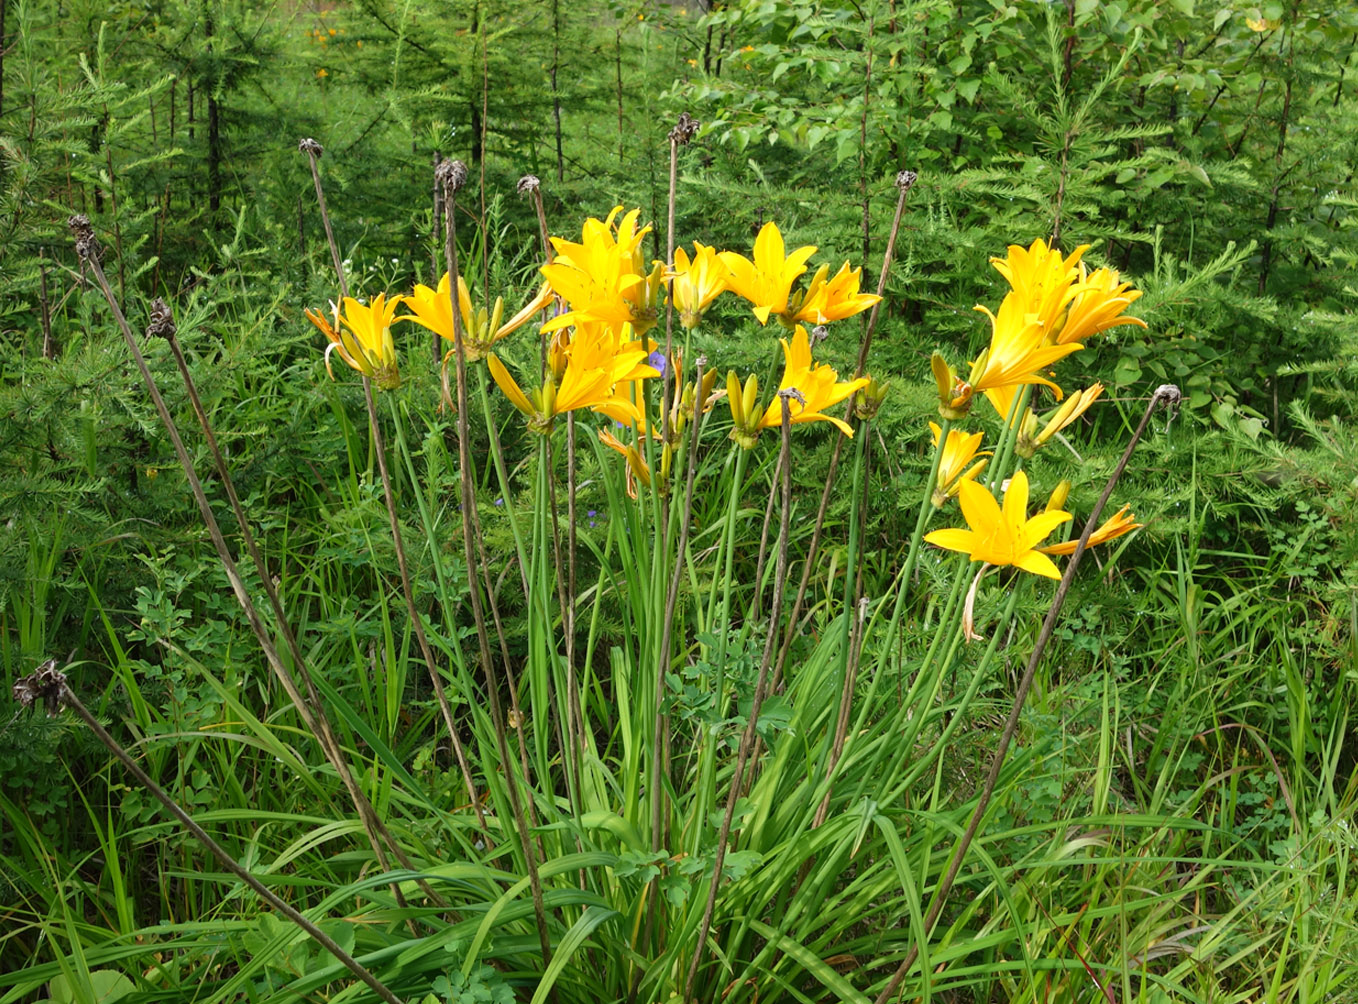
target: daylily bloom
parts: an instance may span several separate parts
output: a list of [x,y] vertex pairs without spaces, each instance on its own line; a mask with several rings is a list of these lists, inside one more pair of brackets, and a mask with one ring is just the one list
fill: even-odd
[[528,417],[530,429],[540,433],[550,432],[555,417],[569,411],[587,408],[628,425],[642,422],[641,412],[625,392],[635,382],[659,375],[646,361],[650,350],[646,342],[631,339],[631,325],[622,325],[619,331],[606,324],[580,324],[569,339],[560,332],[548,351],[548,373],[544,384],[529,396],[518,385],[493,352],[486,358],[491,375],[513,405]]
[[[1145,524],[1136,523],[1129,505],[1125,505],[1117,514],[1107,520],[1091,534],[1087,547],[1105,543],[1141,527]],[[1078,541],[1073,539],[1065,542],[1038,548],[1042,552],[1049,555],[1066,556],[1073,554]]]
[[846,261],[835,276],[827,281],[829,266],[824,264],[817,270],[807,288],[792,297],[787,312],[779,314],[779,320],[792,329],[799,321],[819,325],[853,316],[875,305],[881,298],[877,295],[860,293],[861,269],[851,269]]
[[683,247],[675,249],[674,268],[664,276],[671,281],[670,295],[683,327],[689,330],[697,326],[710,303],[727,288],[727,270],[713,248],[694,241],[695,253],[691,260]]
[[630,323],[640,335],[656,323],[655,305],[664,267],[658,265],[648,273],[644,272],[640,245],[650,227],[636,228],[640,210],[629,211],[615,227],[615,221],[622,208],[618,206],[602,221],[591,217],[582,227],[582,240],[577,243],[558,238],[550,238],[556,250],[556,259],[541,268],[542,274],[571,307],[570,311],[549,321],[542,330],[552,331],[584,321]]
[[1024,458],[1029,458],[1052,438],[1077,420],[1102,394],[1104,387],[1101,383],[1096,383],[1089,388],[1071,395],[1052,415],[1039,431],[1037,416],[1027,408],[1021,420],[1015,448],[1017,453]]
[[[957,496],[962,481],[975,479],[989,462],[983,459],[972,465],[977,457],[990,457],[990,451],[977,453],[983,437],[981,432],[970,434],[954,429],[949,431],[945,443],[931,500],[934,507],[942,507],[948,499]],[[941,430],[939,426],[930,421],[933,445],[938,447]]]
[[[824,413],[825,409],[843,401],[868,383],[866,377],[840,383],[837,372],[831,366],[815,363],[811,358],[809,337],[804,327],[799,325],[791,341],[780,340],[785,356],[785,368],[778,390],[795,392],[790,408],[790,424],[798,424],[816,421],[830,421],[845,434],[852,437],[854,431],[843,420]],[[750,449],[763,429],[780,427],[782,422],[782,404],[777,394],[761,415],[757,415],[758,379],[752,374],[742,388],[733,370],[728,375],[728,402],[732,410],[734,427],[730,437],[745,448]]]
[[1025,312],[1021,299],[1012,290],[1001,303],[998,314],[992,314],[986,307],[979,305],[975,308],[989,316],[992,324],[992,338],[989,346],[973,361],[968,381],[973,391],[984,392],[1004,418],[1008,417],[1007,399],[1019,385],[1040,384],[1053,388],[1058,400],[1064,395],[1059,387],[1038,373],[1063,357],[1083,348],[1080,344],[1051,344],[1047,342],[1041,321],[1037,315]]
[[[1009,283],[1023,314],[1035,316],[1045,335],[1052,335],[1057,322],[1076,293],[1076,282],[1082,277],[1078,264],[1089,245],[1082,245],[1064,259],[1059,250],[1048,247],[1045,241],[1039,238],[1026,249],[1018,245],[1009,245],[1006,258],[991,258],[991,263]],[[1064,339],[1068,342],[1079,339]]]
[[941,529],[927,534],[925,540],[940,547],[968,554],[972,560],[999,566],[1013,566],[1038,575],[1059,579],[1060,572],[1050,558],[1034,548],[1058,526],[1071,520],[1071,515],[1063,511],[1048,511],[1028,519],[1029,483],[1025,472],[1019,470],[1010,481],[1002,507],[987,489],[973,481],[962,480],[959,495],[962,511],[970,529]]
[[728,270],[728,287],[739,296],[751,302],[754,313],[762,325],[767,322],[770,313],[781,314],[786,313],[792,283],[806,271],[806,262],[818,249],[814,246],[804,246],[786,256],[783,238],[777,226],[771,221],[764,225],[755,241],[753,262],[736,252],[722,251],[719,257]]
[[[545,307],[552,297],[551,284],[543,283],[535,297],[507,322],[501,323],[504,306],[502,298],[497,297],[491,311],[474,307],[465,278],[458,276],[458,300],[464,349],[468,362],[480,360],[500,340],[519,328]],[[449,291],[449,274],[445,272],[436,289],[417,284],[412,295],[401,298],[413,313],[394,318],[420,324],[451,343],[455,343],[452,309]]]
[[1130,288],[1130,283],[1120,282],[1117,270],[1102,268],[1089,275],[1085,275],[1085,265],[1080,263],[1081,279],[1071,300],[1067,317],[1054,336],[1059,344],[1076,343],[1114,326],[1131,324],[1146,328],[1147,324],[1141,319],[1122,315],[1122,311],[1141,295],[1141,291]]
[[373,297],[371,305],[365,305],[350,297],[343,298],[343,311],[334,307],[334,324],[318,312],[307,309],[304,313],[331,342],[326,351],[325,358],[328,373],[334,378],[329,356],[334,352],[353,369],[374,380],[380,390],[392,390],[400,385],[400,377],[390,328],[400,297],[387,301],[383,292]]

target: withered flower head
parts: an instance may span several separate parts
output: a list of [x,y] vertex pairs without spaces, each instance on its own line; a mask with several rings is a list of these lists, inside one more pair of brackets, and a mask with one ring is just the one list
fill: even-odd
[[92,259],[96,261],[100,258],[99,246],[89,219],[85,214],[73,214],[67,219],[68,227],[76,237],[75,244],[77,254],[83,259]]
[[152,301],[146,333],[147,338],[160,337],[168,340],[174,337],[177,331],[171,309],[163,299],[159,297]]
[[57,661],[54,657],[41,664],[32,674],[16,681],[12,688],[13,697],[25,710],[40,700],[44,702],[48,717],[54,716],[59,708],[62,693],[66,686],[66,676],[57,668]]
[[680,145],[685,145],[695,137],[702,123],[692,118],[686,110],[680,114],[675,127],[668,135],[671,142]]
[[460,160],[450,159],[441,162],[435,169],[435,179],[448,194],[456,194],[465,185],[468,175],[468,170],[466,164]]

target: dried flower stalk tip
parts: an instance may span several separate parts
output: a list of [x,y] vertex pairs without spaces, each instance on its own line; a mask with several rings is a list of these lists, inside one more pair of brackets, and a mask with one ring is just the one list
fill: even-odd
[[90,219],[84,214],[73,214],[68,219],[68,227],[76,237],[75,246],[78,255],[83,259],[99,259],[99,248]]
[[527,174],[520,179],[517,185],[517,190],[520,195],[530,194],[539,191],[541,184],[540,179],[536,176],[532,174]]
[[468,169],[463,161],[450,159],[441,162],[435,169],[435,179],[448,194],[456,194],[465,185],[468,175]]
[[895,181],[896,186],[904,192],[908,192],[913,186],[917,180],[918,176],[916,172],[911,170],[903,170],[897,174]]
[[299,141],[298,147],[299,151],[305,153],[314,158],[320,158],[323,153],[323,147],[313,138],[304,138]]
[[685,145],[695,137],[702,123],[690,116],[688,112],[682,112],[679,117],[676,126],[669,134],[669,138],[672,143],[679,145]]
[[151,303],[149,322],[146,331],[147,338],[156,337],[171,339],[176,335],[177,330],[171,309],[162,298],[157,298]]
[[57,669],[57,661],[54,657],[43,663],[30,675],[15,682],[12,688],[13,697],[25,710],[40,700],[45,703],[47,715],[52,718],[59,710],[62,694],[67,684],[66,675]]

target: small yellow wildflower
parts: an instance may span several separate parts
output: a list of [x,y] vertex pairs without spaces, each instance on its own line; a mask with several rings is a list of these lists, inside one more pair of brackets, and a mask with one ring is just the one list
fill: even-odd
[[370,307],[351,297],[343,298],[343,311],[334,307],[334,324],[317,311],[305,310],[306,315],[331,342],[326,351],[325,360],[328,373],[334,378],[330,363],[331,352],[336,353],[352,368],[375,381],[379,389],[390,390],[400,386],[400,377],[390,328],[400,297],[387,301],[384,292],[374,296]]
[[[942,507],[951,498],[957,496],[962,481],[975,479],[989,462],[985,458],[973,464],[977,457],[990,457],[990,451],[978,452],[983,436],[980,432],[970,434],[954,429],[949,431],[945,443],[931,500],[934,507]],[[941,430],[937,424],[930,422],[933,446],[938,447]]]
[[[497,342],[522,326],[552,300],[551,284],[543,283],[535,297],[507,322],[501,323],[504,306],[502,298],[497,297],[491,311],[473,307],[469,289],[463,277],[458,276],[458,302],[466,358],[470,363],[482,359]],[[418,283],[412,295],[401,299],[413,312],[394,318],[399,321],[412,321],[434,332],[450,343],[455,343],[449,275],[446,271],[435,290]]]
[[671,280],[671,297],[683,328],[691,329],[697,326],[710,303],[727,288],[727,270],[712,247],[695,242],[695,252],[692,260],[682,247],[675,249],[674,268],[664,277]]
[[643,334],[657,322],[656,304],[664,270],[658,263],[649,273],[644,272],[641,244],[650,227],[637,228],[639,210],[630,211],[614,226],[621,209],[614,208],[605,221],[589,218],[584,225],[580,243],[552,237],[556,258],[541,269],[542,274],[571,307],[570,311],[550,321],[542,330],[550,331],[574,325],[581,321],[630,323],[638,334]]
[[528,417],[530,429],[543,434],[550,432],[556,416],[574,410],[589,409],[625,424],[639,424],[642,420],[641,412],[625,392],[633,384],[660,374],[645,362],[650,351],[646,342],[633,340],[631,325],[622,325],[618,330],[609,324],[578,324],[570,338],[560,331],[549,351],[547,380],[528,397],[493,352],[487,356],[488,368],[494,380],[513,405]]
[[803,246],[787,256],[783,238],[776,224],[769,222],[764,225],[755,241],[753,262],[736,252],[724,251],[718,256],[728,269],[728,288],[753,304],[753,312],[762,324],[767,323],[769,314],[786,314],[792,283],[806,271],[806,262],[818,249],[814,246]]
[[1063,511],[1047,511],[1031,518],[1026,517],[1030,486],[1026,473],[1020,470],[1011,479],[1002,507],[988,490],[975,482],[963,480],[959,494],[962,512],[970,529],[941,529],[927,534],[925,540],[940,547],[968,554],[971,560],[998,566],[1011,566],[1046,577],[1060,579],[1060,572],[1050,558],[1034,547],[1058,526],[1071,520],[1071,515]]
[[1129,324],[1147,328],[1146,322],[1138,318],[1122,315],[1122,311],[1141,295],[1141,291],[1130,288],[1130,283],[1120,282],[1118,271],[1104,267],[1088,275],[1081,262],[1081,278],[1076,288],[1075,296],[1071,299],[1067,316],[1054,337],[1059,344],[1081,343],[1087,338],[1115,326]]
[[1021,420],[1015,448],[1017,453],[1024,458],[1030,458],[1052,438],[1076,421],[1102,394],[1104,387],[1101,383],[1096,383],[1089,388],[1071,395],[1051,416],[1039,431],[1037,416],[1027,408]]
[[[1091,534],[1087,546],[1102,544],[1142,527],[1144,524],[1135,522],[1135,518],[1130,511],[1130,505],[1125,505],[1119,512],[1105,522]],[[1065,542],[1044,547],[1037,549],[1048,555],[1067,556],[1073,554],[1078,541],[1073,539]]]
[[[839,381],[837,372],[830,366],[812,361],[808,335],[804,327],[798,326],[791,341],[781,340],[786,365],[778,390],[794,393],[790,408],[790,424],[800,424],[815,421],[829,421],[846,435],[853,436],[853,429],[840,419],[824,413],[825,409],[841,402],[869,383],[865,377],[843,382]],[[734,427],[730,437],[745,449],[752,448],[762,429],[780,427],[782,420],[782,404],[777,394],[761,415],[757,415],[758,380],[752,374],[742,387],[733,370],[728,375],[727,399],[732,411]]]
[[[968,382],[973,390],[987,393],[1009,391],[1026,384],[1042,384],[1053,389],[1059,400],[1063,395],[1061,388],[1038,373],[1064,357],[1083,348],[1080,344],[1048,344],[1040,318],[1026,311],[1019,295],[1012,291],[1004,297],[997,315],[980,305],[974,308],[988,315],[992,324],[992,338],[990,344],[973,362]],[[1006,419],[1009,411],[1000,398],[991,397],[992,403]]]
[[861,269],[851,269],[846,261],[835,276],[827,281],[829,265],[822,265],[816,272],[807,288],[793,297],[786,313],[779,314],[780,321],[790,329],[800,322],[819,325],[853,316],[877,304],[882,298],[876,295],[860,293]]
[[1081,245],[1069,257],[1063,257],[1058,249],[1048,247],[1045,241],[1039,238],[1026,249],[1018,245],[1009,245],[1006,258],[992,258],[991,263],[1009,283],[1017,302],[1018,312],[1025,316],[1032,315],[1040,325],[1044,335],[1050,335],[1075,293],[1075,283],[1080,277],[1078,262],[1090,245]]

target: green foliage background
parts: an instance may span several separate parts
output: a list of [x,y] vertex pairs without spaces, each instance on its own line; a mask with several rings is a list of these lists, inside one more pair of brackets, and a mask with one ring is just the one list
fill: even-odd
[[[1054,232],[1145,290],[1134,311],[1150,329],[1118,328],[1073,359],[1075,372],[1110,382],[1110,401],[1053,469],[1097,484],[1155,384],[1179,383],[1185,409],[1143,446],[1121,491],[1149,526],[1088,584],[1027,726],[1035,769],[1006,810],[1009,826],[1056,818],[1101,739],[1088,709],[1115,704],[1150,745],[1121,766],[1116,795],[1142,811],[1176,811],[1232,833],[1233,851],[1282,868],[1336,821],[1353,821],[1355,755],[1349,700],[1358,681],[1358,495],[1355,163],[1358,159],[1358,8],[1323,3],[729,1],[702,11],[678,6],[401,0],[299,5],[197,0],[3,2],[0,170],[0,658],[6,687],[46,657],[74,654],[76,686],[190,808],[219,812],[218,827],[248,849],[258,810],[323,816],[331,780],[297,783],[268,746],[224,750],[203,738],[240,707],[287,720],[215,564],[167,442],[65,231],[69,212],[87,212],[107,249],[107,268],[137,329],[152,295],[172,301],[200,389],[290,607],[334,659],[317,661],[401,757],[432,776],[433,708],[412,674],[403,702],[375,699],[379,665],[402,663],[410,643],[399,614],[371,615],[395,574],[355,386],[328,381],[304,308],[335,296],[299,137],[318,138],[337,234],[356,288],[401,290],[432,277],[433,163],[460,156],[474,172],[463,253],[479,287],[527,292],[537,263],[537,220],[514,186],[525,172],[540,176],[555,234],[623,203],[663,226],[669,130],[681,110],[705,123],[681,161],[680,237],[742,250],[765,219],[827,260],[860,260],[873,283],[901,169],[917,170],[871,368],[894,385],[877,430],[868,594],[889,582],[919,487],[931,351],[969,359],[989,332],[971,304],[997,301],[1001,282],[985,259]],[[69,721],[0,715],[0,974],[56,959],[51,930],[71,943],[213,912],[220,892],[196,855]],[[1266,971],[1243,964],[1220,985],[1300,1001],[1309,943]],[[407,400],[433,400],[438,382],[426,342],[406,342]],[[451,999],[502,999],[500,976],[490,967],[437,988]],[[964,787],[988,740],[982,728],[966,733],[947,781]],[[767,365],[751,346],[701,343],[721,368]],[[126,835],[128,893],[103,868],[115,830]],[[1344,873],[1315,880],[1318,903],[1353,891]],[[829,453],[826,439],[798,478],[813,492]],[[166,351],[147,348],[162,387],[178,386]],[[493,547],[509,548],[487,489],[486,524]],[[348,880],[347,864],[320,856],[307,867]],[[1351,911],[1325,934],[1354,945]],[[1059,750],[1037,742],[1056,722],[1069,732]],[[1245,924],[1228,955],[1242,960],[1255,934]],[[829,344],[829,358],[848,368],[855,346]],[[415,577],[433,589],[432,558]],[[1303,809],[1283,813],[1284,788]]]

